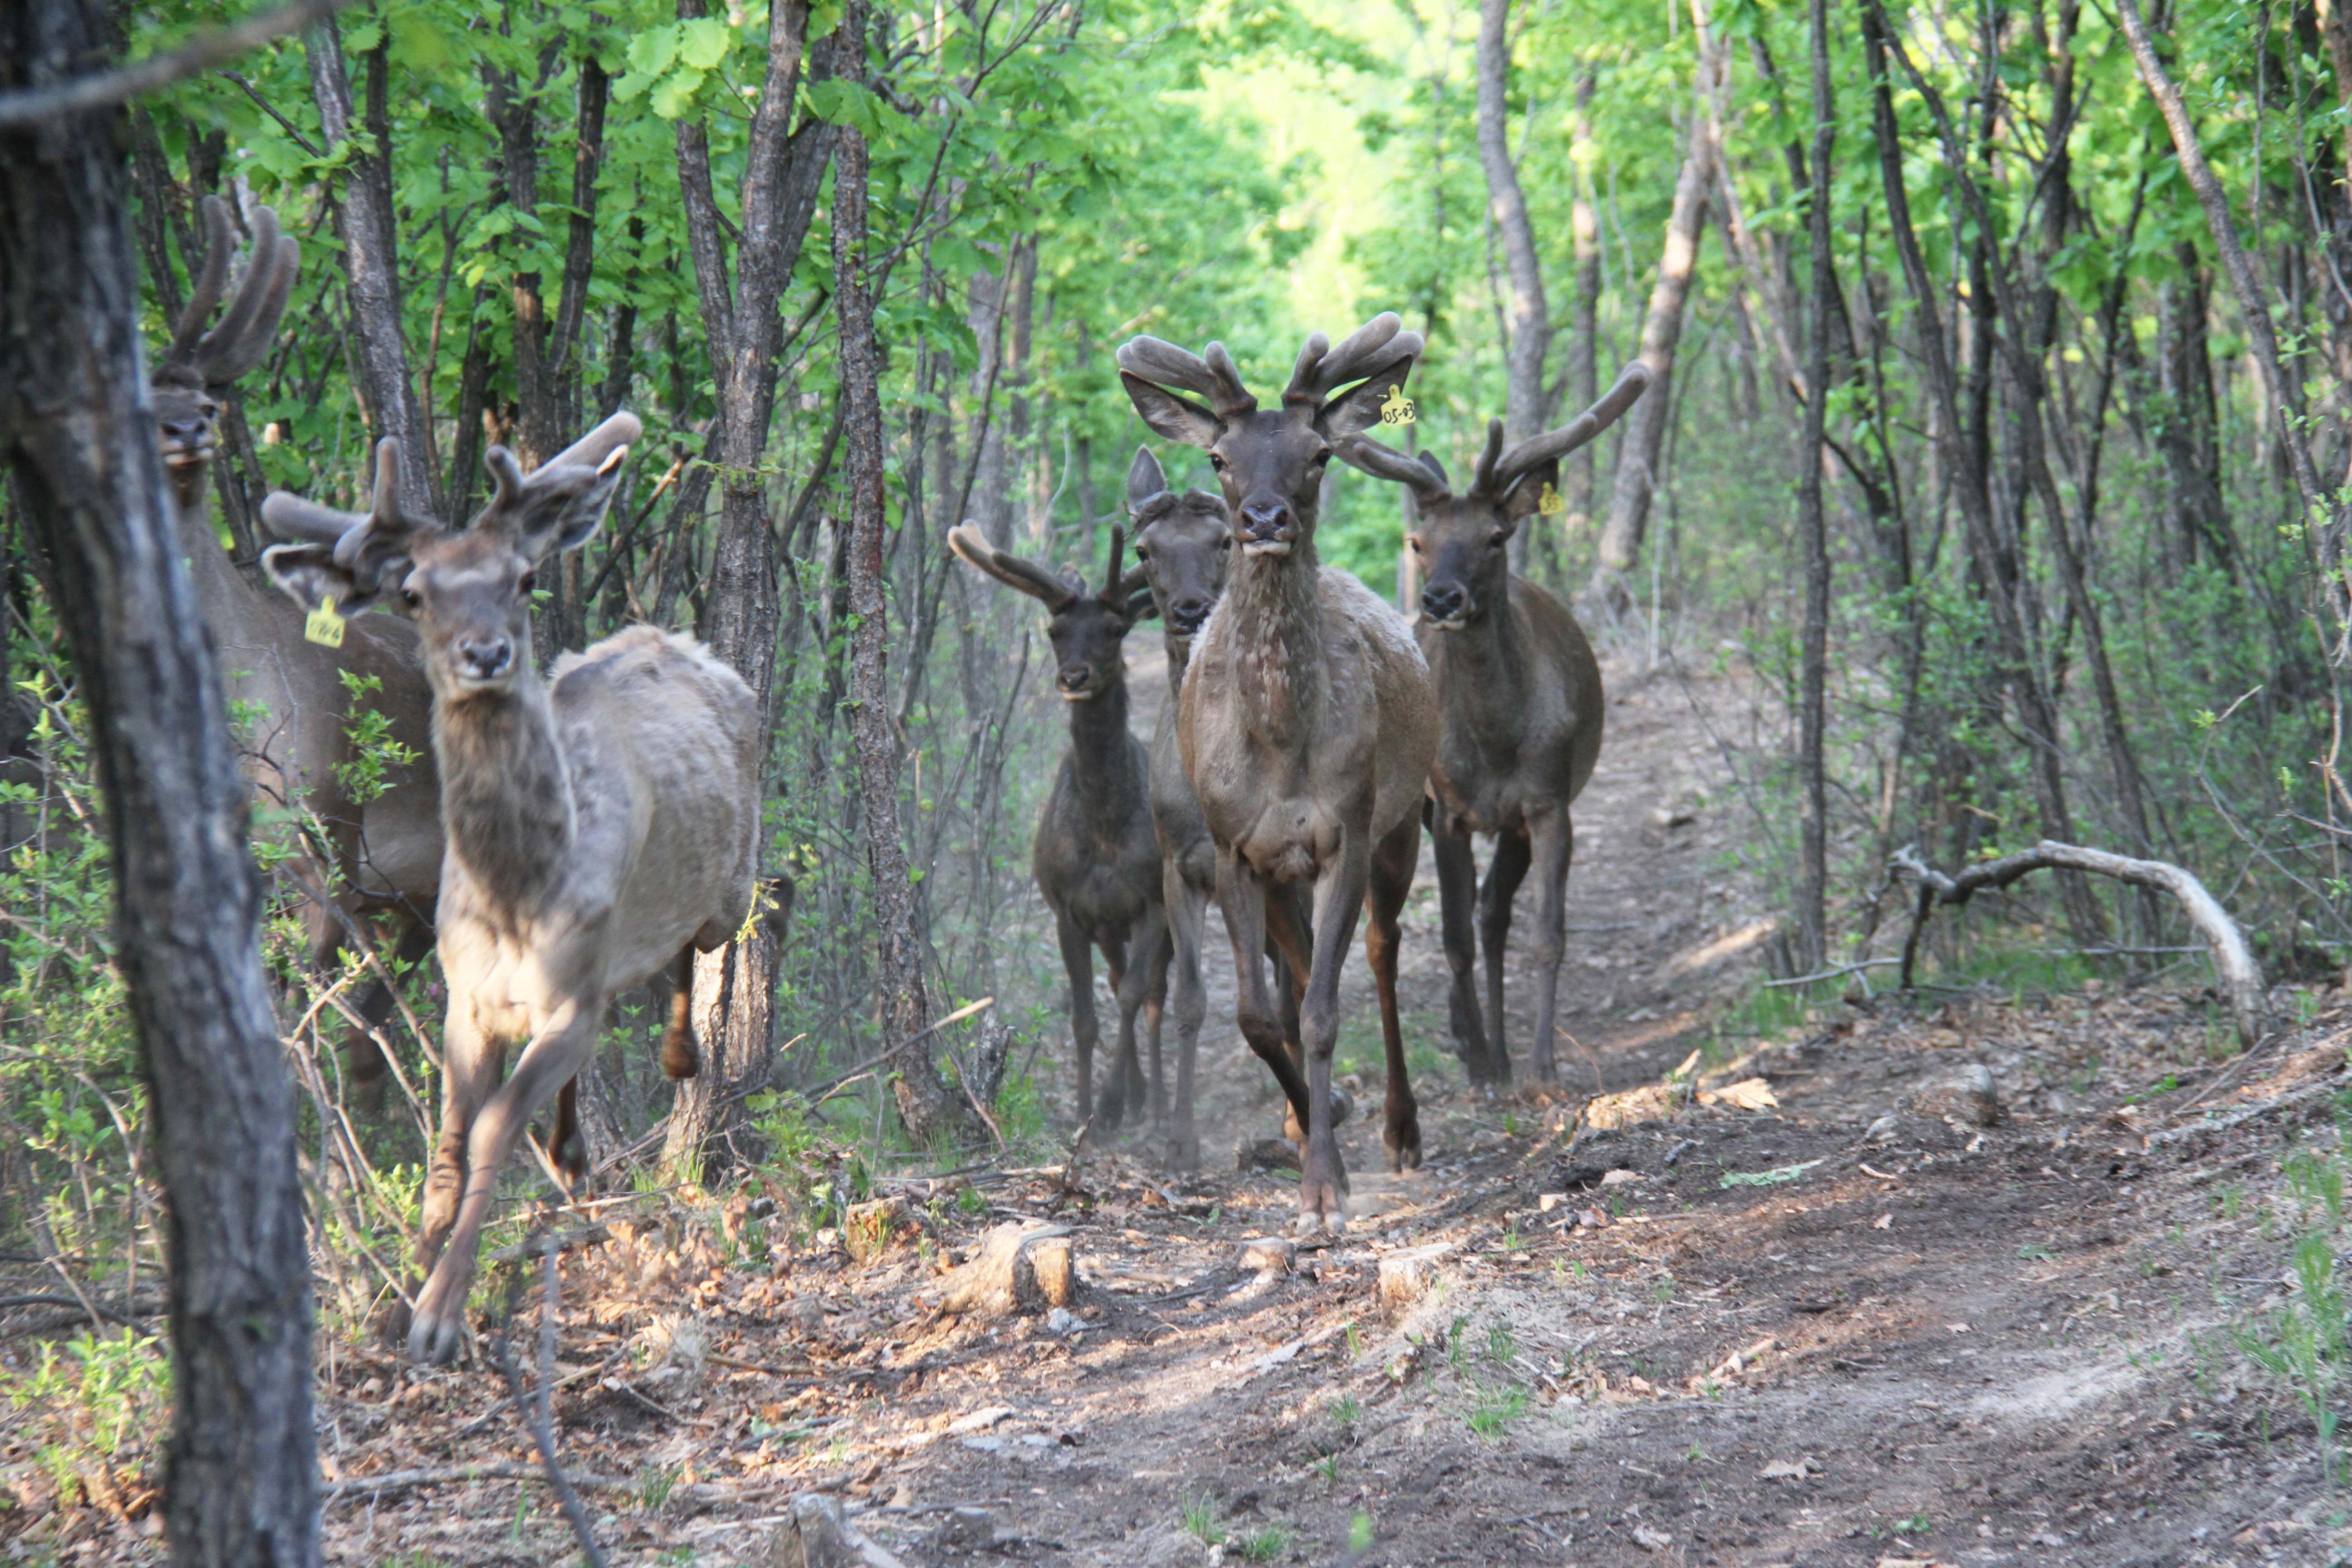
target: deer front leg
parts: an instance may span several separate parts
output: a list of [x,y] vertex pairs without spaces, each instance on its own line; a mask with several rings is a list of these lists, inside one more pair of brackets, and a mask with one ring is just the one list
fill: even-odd
[[1558,980],[1564,954],[1564,898],[1574,851],[1574,829],[1570,813],[1563,808],[1536,820],[1531,832],[1534,870],[1538,879],[1539,902],[1537,915],[1535,961],[1537,990],[1535,1028],[1530,1070],[1537,1084],[1549,1087],[1559,1082],[1554,1049]]
[[443,1029],[444,1093],[440,1131],[429,1162],[421,1208],[420,1237],[415,1259],[420,1270],[435,1269],[457,1219],[460,1198],[469,1177],[468,1156],[470,1133],[484,1105],[498,1088],[504,1045],[488,1037],[461,996],[452,1000]]
[[1142,1006],[1146,1046],[1149,1058],[1150,1113],[1154,1128],[1165,1129],[1169,1116],[1168,1090],[1162,1052],[1162,1031],[1171,952],[1164,905],[1154,909],[1160,926],[1146,957],[1138,961],[1146,976]]
[[1128,1006],[1128,951],[1124,938],[1113,937],[1097,943],[1105,958],[1108,985],[1120,1014],[1111,1069],[1097,1111],[1106,1131],[1115,1131],[1128,1120],[1130,1112],[1141,1110],[1140,1071],[1136,1060],[1133,1010]]
[[1493,1085],[1507,1089],[1512,1077],[1504,1001],[1505,964],[1516,893],[1531,863],[1528,837],[1507,830],[1497,835],[1496,850],[1480,899],[1479,938],[1484,955],[1491,1030],[1488,1037]]
[[1474,1087],[1485,1085],[1494,1075],[1475,984],[1475,937],[1473,916],[1476,892],[1476,872],[1472,841],[1467,834],[1448,831],[1444,814],[1436,813],[1431,827],[1439,885],[1443,942],[1451,974],[1449,999],[1452,1029],[1459,1056]]
[[1374,975],[1381,1016],[1387,1076],[1383,1140],[1392,1172],[1419,1168],[1423,1161],[1416,1100],[1410,1087],[1396,994],[1401,912],[1410,890],[1418,855],[1420,821],[1409,816],[1376,849],[1370,862],[1365,945],[1368,963]]
[[1164,869],[1163,890],[1172,949],[1169,1011],[1176,1035],[1177,1079],[1168,1153],[1169,1163],[1178,1171],[1196,1170],[1200,1163],[1200,1148],[1194,1119],[1195,1076],[1199,1035],[1205,1017],[1205,991],[1202,965],[1208,895],[1189,884],[1179,866],[1171,859]]
[[1066,912],[1056,910],[1057,933],[1070,990],[1072,1031],[1076,1062],[1077,1121],[1082,1127],[1093,1120],[1095,1114],[1091,1074],[1093,1057],[1100,1035],[1093,992],[1093,952],[1091,942]]
[[1315,885],[1312,960],[1301,1008],[1301,1037],[1307,1054],[1309,1118],[1307,1141],[1302,1158],[1298,1231],[1309,1237],[1321,1228],[1336,1235],[1345,1229],[1345,1178],[1339,1156],[1330,1092],[1330,1064],[1338,1032],[1338,990],[1345,956],[1368,890],[1370,856],[1366,834],[1360,827],[1344,831],[1339,851],[1318,873]]
[[482,1105],[466,1139],[467,1176],[446,1248],[417,1296],[407,1343],[411,1358],[427,1363],[445,1363],[454,1357],[463,1334],[467,1300],[474,1276],[481,1233],[493,1208],[500,1173],[532,1116],[592,1060],[602,997],[571,999],[557,1005],[518,1060],[513,1073]]
[[1218,900],[1234,949],[1236,981],[1236,1023],[1246,1042],[1274,1073],[1294,1117],[1308,1104],[1308,1084],[1285,1047],[1283,1030],[1265,973],[1263,953],[1266,940],[1267,883],[1240,857],[1220,847],[1218,855]]

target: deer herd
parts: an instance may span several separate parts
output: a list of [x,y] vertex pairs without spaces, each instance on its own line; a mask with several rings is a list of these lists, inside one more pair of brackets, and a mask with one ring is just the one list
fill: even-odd
[[[1604,705],[1593,649],[1562,603],[1509,570],[1507,542],[1556,481],[1560,459],[1622,416],[1649,384],[1638,363],[1577,420],[1507,448],[1496,420],[1462,494],[1433,455],[1405,456],[1365,435],[1395,410],[1423,340],[1384,313],[1337,344],[1310,335],[1274,406],[1262,408],[1221,343],[1196,353],[1149,336],[1124,344],[1117,363],[1134,409],[1159,437],[1203,450],[1221,492],[1172,489],[1157,458],[1139,448],[1098,585],[1000,551],[968,525],[948,538],[964,562],[1045,608],[1070,736],[1036,830],[1032,864],[1068,972],[1080,1123],[1150,1122],[1180,1168],[1199,1164],[1194,1102],[1208,903],[1216,901],[1234,952],[1238,1031],[1279,1082],[1301,1158],[1300,1230],[1340,1229],[1348,1182],[1334,1131],[1350,1106],[1330,1085],[1343,962],[1361,912],[1387,1062],[1382,1140],[1392,1170],[1418,1166],[1423,1147],[1398,1009],[1399,922],[1427,825],[1434,843],[1454,1046],[1475,1084],[1507,1084],[1502,963],[1518,884],[1539,873],[1532,1075],[1548,1082],[1575,799],[1595,767]],[[528,475],[502,446],[486,454],[494,494],[466,528],[411,510],[396,442],[380,443],[370,505],[350,513],[278,491],[264,504],[264,570],[283,598],[252,588],[222,545],[206,500],[225,389],[260,359],[287,304],[299,254],[267,207],[253,213],[251,259],[230,291],[231,215],[216,198],[204,209],[209,253],[151,391],[196,595],[247,733],[247,773],[300,885],[312,961],[372,951],[370,922],[387,921],[404,961],[436,944],[446,985],[441,1129],[428,1167],[407,1348],[419,1360],[452,1358],[499,1173],[539,1110],[558,1101],[551,1153],[575,1184],[585,1175],[572,1094],[614,994],[658,976],[677,988],[661,1062],[674,1079],[698,1070],[683,990],[693,955],[731,941],[751,911],[759,858],[761,713],[751,688],[690,637],[636,625],[540,670],[530,638],[535,574],[601,526],[640,422],[618,412]],[[1408,489],[1423,592],[1415,622],[1317,557],[1324,472],[1334,458]],[[1165,640],[1169,688],[1149,747],[1132,734],[1123,639],[1156,614]],[[363,1094],[386,1072],[378,1028],[394,1005],[383,967],[352,1008],[345,1064]],[[1100,951],[1118,1007],[1109,1072],[1097,1097],[1094,952]],[[373,768],[355,769],[346,713],[358,690],[384,721]],[[1470,837],[1483,832],[1497,845],[1481,889]],[[1160,1037],[1172,1017],[1177,1081],[1168,1094]],[[1484,942],[1484,1002],[1472,972]]]

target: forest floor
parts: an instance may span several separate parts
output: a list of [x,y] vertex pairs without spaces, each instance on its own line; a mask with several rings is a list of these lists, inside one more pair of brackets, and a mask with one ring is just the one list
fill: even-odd
[[[1448,1052],[1433,888],[1415,892],[1402,982],[1427,1161],[1418,1173],[1386,1174],[1374,1115],[1342,1129],[1354,1187],[1347,1234],[1269,1268],[1239,1266],[1240,1243],[1287,1236],[1296,1196],[1289,1173],[1235,1169],[1234,1150],[1277,1132],[1276,1096],[1230,1029],[1229,963],[1216,969],[1202,1065],[1205,1172],[1171,1177],[1144,1141],[1089,1142],[1068,1166],[891,1184],[906,1201],[896,1237],[823,1232],[794,1252],[773,1199],[654,1196],[604,1210],[611,1242],[566,1256],[553,1415],[604,1547],[616,1563],[763,1563],[792,1496],[817,1489],[909,1568],[979,1561],[1154,1568],[1210,1563],[1850,1565],[2322,1563],[2352,1559],[2351,1494],[2328,1480],[2314,1421],[2242,1353],[2243,1334],[2330,1310],[2286,1272],[2292,1235],[2322,1225],[2350,1023],[2340,994],[2306,994],[2307,1024],[2249,1060],[2216,1049],[2211,998],[2179,982],[2037,997],[1976,988],[1775,1015],[1752,1001],[1770,892],[1742,882],[1728,850],[1756,822],[1736,797],[1718,719],[1744,707],[1730,679],[1617,674],[1601,766],[1581,805],[1562,1002],[1570,1089],[1549,1098],[1473,1096]],[[323,1351],[320,1408],[330,1562],[551,1564],[577,1559],[494,1372],[420,1372],[349,1342]],[[994,1317],[939,1305],[991,1228],[1026,1222],[1066,1226],[1082,1288],[1066,1312]],[[137,1501],[63,1510],[20,1454],[7,1458],[20,1507],[0,1517],[8,1553],[92,1562],[157,1553]],[[1379,1036],[1359,952],[1349,970],[1344,1076],[1376,1112]],[[1986,1068],[2004,1112],[1943,1088],[1969,1065]],[[1529,992],[1515,967],[1509,1044],[1524,1075]]]

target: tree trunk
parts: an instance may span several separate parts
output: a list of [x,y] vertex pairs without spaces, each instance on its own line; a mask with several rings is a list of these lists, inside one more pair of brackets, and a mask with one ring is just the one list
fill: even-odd
[[[411,378],[402,331],[396,218],[390,200],[389,142],[380,142],[373,154],[354,159],[334,206],[344,247],[360,391],[378,436],[400,439],[403,481],[410,494],[424,499],[432,516],[449,516],[431,439]],[[351,135],[352,100],[336,21],[331,16],[305,34],[307,61],[327,152],[331,156]]]
[[1588,595],[1612,612],[1629,601],[1622,579],[1638,563],[1672,404],[1671,380],[1681,327],[1704,225],[1717,149],[1711,130],[1716,79],[1725,67],[1721,47],[1707,27],[1704,0],[1691,0],[1698,47],[1689,144],[1676,186],[1658,274],[1648,305],[1639,356],[1652,372],[1653,388],[1625,417],[1610,510]]
[[[1568,405],[1582,409],[1598,398],[1598,309],[1602,281],[1601,249],[1590,163],[1595,154],[1589,107],[1596,87],[1596,76],[1589,70],[1579,82],[1570,133],[1570,156],[1575,183],[1570,216],[1576,277],[1571,342],[1568,352]],[[1571,531],[1582,529],[1591,520],[1595,490],[1596,443],[1587,442],[1571,453],[1567,460],[1564,527]],[[1560,400],[1554,398],[1543,422],[1549,425]]]
[[[915,894],[901,834],[898,772],[900,742],[893,725],[887,665],[888,629],[883,554],[887,519],[878,355],[866,278],[867,229],[867,153],[862,132],[845,127],[839,137],[832,225],[844,418],[844,479],[849,514],[848,606],[851,616],[851,727],[879,933],[878,1020],[882,1042],[894,1053],[893,1091],[904,1128],[920,1143],[936,1144],[962,1133],[971,1120],[957,1091],[944,1081],[921,1037],[929,1025],[924,953]],[[845,34],[863,31],[862,5],[854,2],[842,25]]]
[[[706,644],[749,682],[760,703],[763,759],[772,710],[780,614],[775,546],[762,476],[775,398],[782,331],[779,308],[812,220],[821,181],[836,133],[833,125],[812,117],[792,130],[792,114],[801,79],[809,11],[806,0],[782,0],[771,7],[765,80],[751,120],[740,197],[741,226],[730,292],[721,228],[710,178],[707,136],[701,125],[681,120],[675,134],[690,240],[718,392],[719,416],[710,437],[719,476],[719,514],[699,632]],[[770,984],[743,982],[773,967],[756,936],[695,960],[693,1014],[707,1044],[704,1071],[679,1084],[672,1113],[670,1151],[699,1150],[707,1180],[743,1089],[765,1082],[774,1065]],[[855,72],[864,63],[845,25],[808,57],[812,79],[828,76],[835,63]],[[709,482],[706,467],[699,482],[681,486],[673,550],[681,550]],[[661,600],[673,606],[681,574],[665,572]],[[703,0],[678,0],[681,19],[703,15]],[[714,1065],[707,1051],[723,1043],[728,1054]]]
[[1814,132],[1807,187],[1812,268],[1804,432],[1800,449],[1799,515],[1806,595],[1801,634],[1800,719],[1801,858],[1797,915],[1800,964],[1805,973],[1819,970],[1826,962],[1827,829],[1824,755],[1826,661],[1831,581],[1822,489],[1832,312],[1839,304],[1832,258],[1831,163],[1835,135],[1826,0],[1810,0]]
[[[1488,195],[1488,213],[1503,242],[1508,283],[1506,314],[1507,390],[1505,421],[1507,441],[1515,444],[1539,434],[1544,412],[1544,371],[1552,332],[1536,238],[1507,141],[1508,22],[1512,0],[1481,0],[1477,47],[1476,138]],[[1508,546],[1514,570],[1525,572],[1530,529],[1516,530]]]
[[[261,889],[243,837],[247,794],[227,729],[223,684],[206,646],[147,405],[118,117],[97,111],[0,135],[0,458],[14,470],[20,513],[44,551],[91,718],[89,734],[102,784],[117,906],[115,961],[125,981],[145,1079],[152,1163],[168,1198],[169,1312],[176,1421],[165,1453],[164,1529],[173,1560],[214,1568],[310,1568],[320,1562],[308,1254],[289,1089],[256,942]],[[0,9],[0,88],[52,83],[94,69],[111,54],[106,9],[89,0],[37,0]]]

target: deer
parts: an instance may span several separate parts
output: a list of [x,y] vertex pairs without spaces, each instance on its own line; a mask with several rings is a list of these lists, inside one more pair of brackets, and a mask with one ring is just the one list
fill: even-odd
[[[1364,944],[1378,992],[1388,1070],[1382,1140],[1392,1170],[1418,1167],[1422,1156],[1417,1109],[1408,1080],[1395,997],[1398,921],[1418,858],[1422,798],[1438,736],[1438,710],[1425,659],[1399,615],[1346,572],[1319,567],[1314,542],[1321,478],[1338,445],[1379,419],[1382,401],[1398,396],[1423,341],[1385,312],[1335,346],[1319,331],[1306,340],[1276,409],[1261,410],[1221,342],[1199,355],[1148,335],[1125,342],[1117,354],[1123,385],[1146,425],[1164,438],[1205,449],[1231,512],[1239,550],[1224,592],[1194,639],[1179,700],[1178,732],[1184,765],[1217,852],[1217,895],[1235,955],[1238,1024],[1247,1043],[1276,1075],[1305,1131],[1297,1229],[1343,1231],[1346,1173],[1337,1148],[1329,1082],[1341,971],[1360,912],[1369,913]],[[1287,1058],[1259,952],[1272,933],[1305,980],[1298,1029],[1307,1061],[1303,1079]],[[1268,891],[1302,882],[1312,888],[1311,931],[1272,917]]]
[[[1057,663],[1055,689],[1066,707],[1070,737],[1033,837],[1032,876],[1053,914],[1069,985],[1080,1122],[1115,1131],[1131,1110],[1143,1112],[1146,1085],[1138,1055],[1137,1015],[1144,1013],[1150,1054],[1150,1117],[1157,1123],[1167,1117],[1160,1036],[1168,963],[1160,849],[1154,832],[1147,754],[1131,732],[1122,645],[1128,633],[1155,607],[1139,572],[1122,574],[1124,530],[1113,527],[1102,587],[1090,594],[1083,582],[994,548],[968,523],[950,531],[949,545],[960,558],[1003,585],[1041,601],[1049,615],[1048,633]],[[1116,1053],[1101,1103],[1094,1099],[1093,1058],[1101,1038],[1094,995],[1093,957],[1100,951],[1120,1010]]]
[[[1198,1038],[1207,1012],[1202,966],[1207,907],[1216,891],[1216,848],[1183,766],[1176,715],[1192,642],[1223,591],[1234,541],[1223,498],[1201,489],[1171,490],[1160,465],[1146,446],[1139,447],[1126,484],[1136,559],[1160,614],[1168,680],[1163,709],[1149,748],[1151,809],[1163,867],[1163,898],[1171,945],[1168,1009],[1176,1032],[1177,1080],[1167,1151],[1168,1163],[1180,1170],[1198,1169],[1200,1155],[1194,1111]],[[1296,975],[1282,957],[1280,944],[1269,939],[1265,952],[1277,965],[1276,994],[1286,1053],[1301,1070]],[[1286,1137],[1302,1145],[1307,1134],[1286,1099]],[[1335,1122],[1344,1122],[1350,1109],[1345,1096],[1334,1093]],[[1276,915],[1304,921],[1286,897]]]
[[[427,1273],[411,1310],[406,1350],[417,1362],[446,1363],[457,1353],[478,1246],[502,1170],[532,1115],[589,1064],[609,996],[732,940],[753,910],[759,809],[759,704],[744,680],[692,637],[639,624],[557,660],[542,680],[532,660],[530,595],[542,564],[587,542],[602,523],[641,422],[625,411],[613,416],[527,476],[502,445],[484,456],[495,491],[469,527],[457,531],[404,508],[396,440],[381,442],[370,510],[352,515],[336,543],[279,544],[264,552],[268,574],[298,606],[394,605],[415,625],[433,695],[432,731],[446,851],[435,924],[446,984],[443,1115],[425,1184],[416,1265]],[[310,505],[279,492],[265,510]],[[500,1082],[509,1046],[522,1047]]]
[[[223,546],[209,509],[222,395],[260,361],[273,339],[299,269],[299,248],[267,205],[255,209],[251,258],[233,290],[226,288],[235,238],[228,207],[217,195],[202,204],[207,250],[171,341],[150,381],[151,403],[175,502],[180,538],[205,623],[214,640],[231,703],[258,716],[243,762],[257,795],[280,808],[306,806],[326,828],[324,846],[304,845],[289,867],[307,894],[302,914],[309,966],[322,970],[355,946],[362,921],[382,915],[397,922],[394,958],[404,965],[421,959],[433,944],[425,912],[437,897],[442,849],[437,785],[429,761],[429,699],[413,628],[394,617],[373,616],[351,623],[340,648],[307,640],[304,617],[277,594],[253,586]],[[352,759],[344,671],[374,683],[367,699],[389,721],[388,738],[409,761],[387,763],[382,794],[354,802],[338,769]],[[345,1035],[342,1057],[358,1104],[380,1100],[387,1065],[372,1034],[391,1014],[394,998],[381,979],[361,990],[351,1007],[360,1022]]]
[[[1605,702],[1601,669],[1585,633],[1556,595],[1510,571],[1507,546],[1516,531],[1556,492],[1559,461],[1622,416],[1650,385],[1650,371],[1638,363],[1627,367],[1603,398],[1567,425],[1504,449],[1504,423],[1492,419],[1466,492],[1455,497],[1443,465],[1432,452],[1410,458],[1361,435],[1339,447],[1342,459],[1370,474],[1407,487],[1416,518],[1405,539],[1423,579],[1415,634],[1433,679],[1444,724],[1429,781],[1428,814],[1438,875],[1444,943],[1452,976],[1451,1014],[1457,1051],[1475,1087],[1507,1088],[1512,1077],[1504,1009],[1504,963],[1517,890],[1531,868],[1537,876],[1535,1034],[1528,1065],[1538,1086],[1558,1084],[1554,1041],[1558,979],[1565,945],[1564,901],[1575,847],[1571,806],[1593,773],[1601,744]],[[1490,832],[1497,840],[1483,889],[1479,888],[1471,835]],[[1476,946],[1484,946],[1486,1005],[1483,1017],[1474,979]]]

